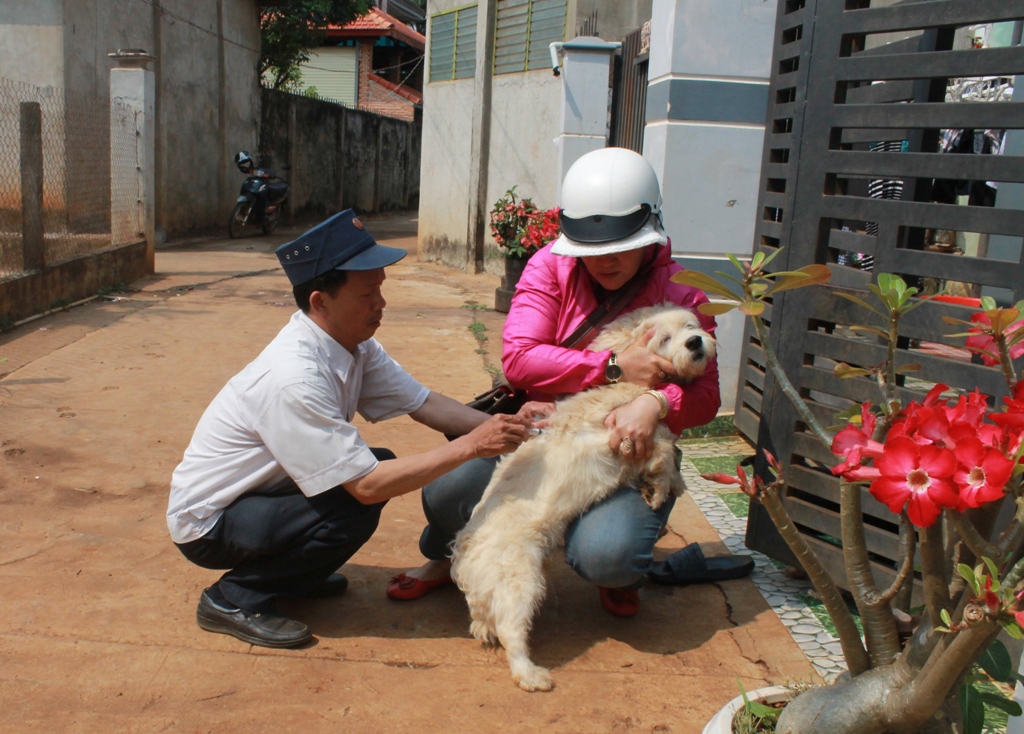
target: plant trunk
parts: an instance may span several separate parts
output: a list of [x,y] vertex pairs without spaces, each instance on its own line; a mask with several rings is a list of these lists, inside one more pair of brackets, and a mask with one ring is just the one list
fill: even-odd
[[898,663],[869,671],[856,678],[830,686],[808,690],[800,694],[785,707],[777,723],[776,734],[887,734],[894,731],[903,734],[954,734],[960,731],[949,712],[959,712],[955,689],[934,715],[924,722],[892,721],[892,709],[885,704],[911,683],[901,674]]

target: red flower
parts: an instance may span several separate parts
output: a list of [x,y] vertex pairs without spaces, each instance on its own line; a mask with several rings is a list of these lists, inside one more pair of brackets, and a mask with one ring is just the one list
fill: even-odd
[[908,512],[911,522],[920,527],[927,527],[933,524],[940,514],[943,507],[956,508],[960,500],[950,479],[957,467],[957,460],[951,450],[928,445],[920,445],[907,436],[898,436],[887,441],[883,456],[875,462],[881,476],[872,482],[869,489],[874,497],[884,503],[895,513],[899,513],[909,502]]
[[1012,472],[1014,463],[1003,455],[999,450],[987,447],[977,438],[970,438],[959,442],[954,452],[960,464],[954,474],[954,479],[959,488],[960,503],[958,510],[970,507],[976,508],[1003,497],[1005,486]]

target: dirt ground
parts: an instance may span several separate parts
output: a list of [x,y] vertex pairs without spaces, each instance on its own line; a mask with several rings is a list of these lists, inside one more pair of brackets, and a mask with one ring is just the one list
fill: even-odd
[[[744,580],[684,587],[645,587],[638,616],[618,619],[601,609],[595,589],[553,558],[549,595],[534,627],[534,659],[553,668],[557,687],[550,693],[525,694],[511,682],[502,653],[483,650],[468,634],[468,615],[459,591],[449,586],[413,603],[392,602],[383,595],[389,577],[422,562],[416,544],[423,520],[418,491],[388,503],[375,537],[343,568],[352,584],[339,599],[284,603],[282,610],[312,626],[316,641],[301,650],[270,650],[199,630],[193,619],[198,596],[218,575],[188,564],[168,539],[165,517],[169,479],[202,412],[221,386],[263,348],[294,312],[290,289],[272,251],[296,232],[236,241],[209,238],[160,246],[156,274],[132,284],[129,290],[26,323],[0,336],[0,729],[4,732],[545,732],[699,732],[716,710],[738,693],[737,677],[747,689],[814,677],[808,662],[752,583]],[[367,228],[383,242],[410,249],[410,256],[388,270],[386,316],[377,337],[401,364],[431,389],[465,400],[489,387],[499,357],[502,315],[489,310],[499,278],[465,273],[417,260],[414,215],[367,218]],[[444,438],[404,418],[360,428],[368,442],[408,455],[439,444]],[[660,553],[700,540],[710,552],[725,552],[714,531],[686,496],[678,502]]]

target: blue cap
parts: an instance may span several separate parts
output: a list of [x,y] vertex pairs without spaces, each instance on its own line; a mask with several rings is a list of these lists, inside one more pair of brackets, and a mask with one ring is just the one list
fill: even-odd
[[297,239],[278,248],[276,254],[293,286],[301,285],[331,270],[372,270],[394,264],[407,255],[406,250],[379,245],[352,211],[348,209],[333,216],[303,234]]

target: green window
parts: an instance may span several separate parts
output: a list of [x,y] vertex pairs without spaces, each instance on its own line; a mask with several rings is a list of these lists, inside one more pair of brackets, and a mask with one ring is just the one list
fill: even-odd
[[431,19],[429,33],[430,54],[429,77],[430,82],[473,77],[475,72],[476,29],[477,21],[477,5],[433,15]]
[[564,40],[567,5],[566,0],[499,0],[497,10],[497,23],[495,41],[494,74],[519,72],[550,67],[549,43]]

